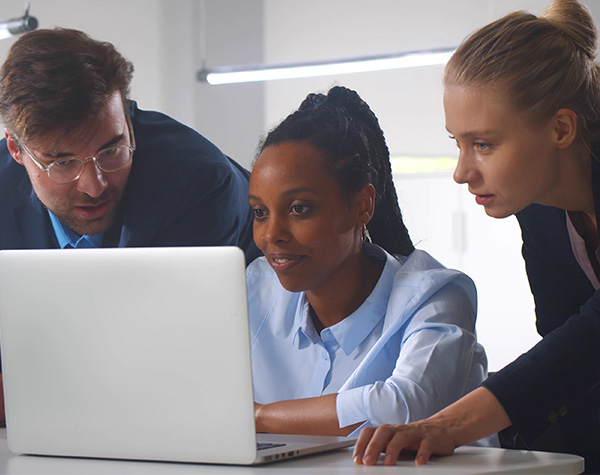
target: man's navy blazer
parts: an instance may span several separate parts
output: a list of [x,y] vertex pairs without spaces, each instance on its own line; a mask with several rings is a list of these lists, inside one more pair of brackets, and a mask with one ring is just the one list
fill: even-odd
[[[214,145],[195,131],[161,113],[142,111],[132,102],[130,108],[136,143],[132,167],[121,205],[120,217],[115,225],[105,233],[103,247],[189,246],[228,245],[238,246],[245,250],[248,262],[259,254],[252,240],[252,214],[248,202],[248,172],[226,156]],[[7,150],[6,141],[0,142],[0,249],[53,248],[58,246],[47,211],[34,192],[24,167],[16,163]]]

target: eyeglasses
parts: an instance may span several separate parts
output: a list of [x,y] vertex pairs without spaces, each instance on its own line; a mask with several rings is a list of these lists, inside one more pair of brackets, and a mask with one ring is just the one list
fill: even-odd
[[131,163],[134,152],[136,148],[135,139],[130,122],[130,117],[126,115],[127,123],[130,139],[130,145],[119,144],[110,146],[98,151],[95,155],[84,158],[75,156],[63,159],[59,159],[54,161],[47,166],[43,165],[32,153],[25,145],[22,141],[15,137],[16,140],[38,167],[47,174],[48,178],[53,182],[57,184],[65,184],[73,182],[80,178],[87,162],[93,161],[96,167],[103,172],[108,173],[117,171],[123,169]]

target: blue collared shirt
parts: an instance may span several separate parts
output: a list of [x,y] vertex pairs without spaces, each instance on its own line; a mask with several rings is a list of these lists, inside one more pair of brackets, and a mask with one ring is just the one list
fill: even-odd
[[416,250],[408,257],[392,256],[378,246],[369,245],[367,251],[376,258],[385,260],[384,269],[372,293],[357,310],[340,322],[317,333],[310,317],[308,300],[303,292],[291,293],[283,288],[265,258],[256,259],[247,269],[254,391],[256,403],[265,403],[337,393],[336,408],[340,427],[364,422],[352,435],[356,435],[361,427],[404,423],[428,417],[477,387],[487,375],[487,360],[482,346],[477,343],[475,334],[476,292],[473,282],[465,274],[445,268],[424,251]]
[[80,236],[66,226],[49,210],[47,210],[60,248],[63,249],[68,246],[75,248],[97,248],[101,247],[103,237],[103,233],[99,233],[94,235],[86,235]]

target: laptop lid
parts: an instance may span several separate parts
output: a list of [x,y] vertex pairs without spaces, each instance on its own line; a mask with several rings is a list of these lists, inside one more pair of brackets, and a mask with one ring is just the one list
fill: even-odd
[[263,463],[352,445],[354,441],[346,438],[267,435],[259,434],[260,443],[275,443],[275,447],[257,452],[252,387],[244,254],[236,247],[181,247],[177,248],[148,248],[0,251],[0,339],[9,449],[17,453],[48,455],[235,464]]
[[244,254],[238,247],[167,248],[0,251],[0,335],[9,449],[18,453],[242,464],[254,462],[256,452],[246,295]]

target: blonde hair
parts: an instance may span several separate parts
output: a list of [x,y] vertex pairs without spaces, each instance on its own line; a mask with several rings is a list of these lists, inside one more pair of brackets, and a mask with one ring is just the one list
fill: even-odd
[[595,61],[597,42],[597,32],[589,10],[576,0],[554,0],[550,7],[539,17],[522,11],[512,13],[482,28],[474,33],[461,44],[446,66],[444,80],[444,85],[495,87],[508,96],[516,111],[526,111],[534,121],[541,122],[550,119],[559,108],[571,108],[578,116],[580,133],[586,142],[593,142],[600,139],[600,66]]

